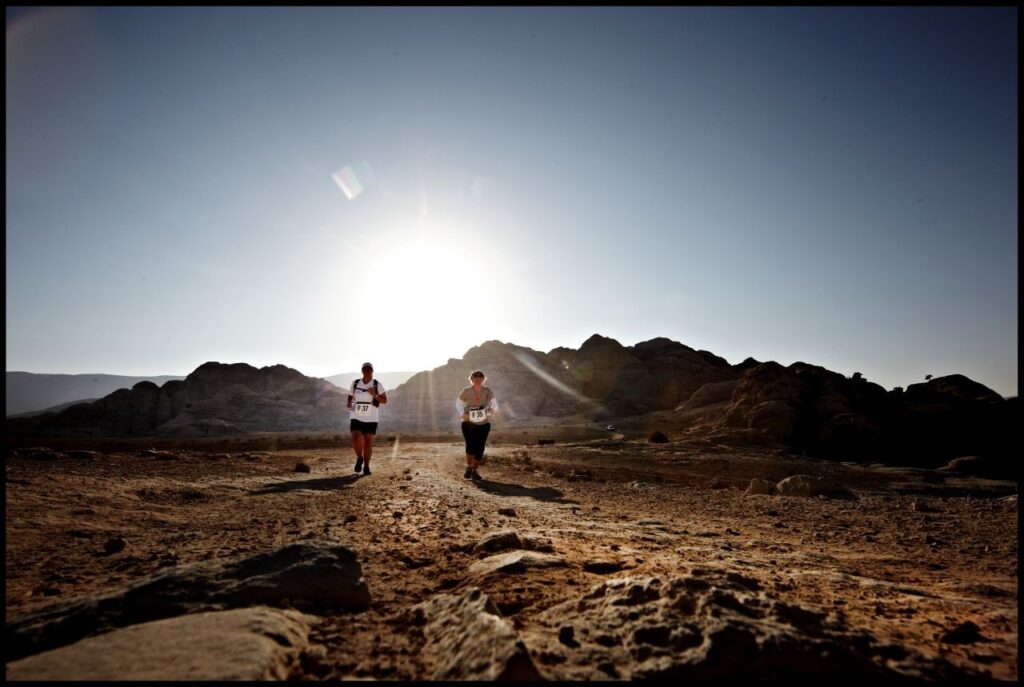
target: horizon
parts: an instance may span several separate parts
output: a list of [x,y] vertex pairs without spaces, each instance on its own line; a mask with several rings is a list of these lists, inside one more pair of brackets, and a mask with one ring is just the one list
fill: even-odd
[[[627,346],[661,336],[727,359],[810,363],[891,388],[960,373],[1010,398],[1018,394],[1018,233],[1017,8],[1013,7],[299,7],[25,7],[7,9],[6,369],[35,373],[182,377],[206,361],[282,364],[314,377],[334,376],[369,359],[382,370],[427,371],[489,339],[543,351],[580,345],[595,329]],[[145,370],[177,368],[181,375],[156,375]]]
[[[194,366],[186,372],[179,374],[129,374],[102,372],[67,373],[63,372],[31,372],[23,370],[8,370],[7,373],[21,373],[45,375],[81,375],[98,374],[133,377],[159,377],[170,376],[185,377],[203,364],[212,362],[224,364],[247,364],[258,369],[284,363],[273,363],[257,365],[243,360],[207,360]],[[557,348],[563,347],[578,351],[586,339],[576,346],[559,346],[544,350],[510,341],[502,341],[495,339],[486,339],[465,350],[460,358],[450,357],[450,359],[462,360],[468,351],[489,341],[496,341],[504,345],[516,345],[546,354]],[[848,377],[852,376],[853,372],[859,372],[865,381],[878,384],[889,391],[898,386],[904,388],[917,383],[926,383],[926,379],[905,382],[900,384],[886,385],[866,374],[860,369],[848,373],[821,366]],[[786,367],[798,362],[813,365],[819,365],[812,360],[794,360],[787,362],[769,359],[760,359],[755,356],[747,356],[734,361],[719,355],[730,365],[734,366],[751,357],[760,363],[775,362]],[[375,370],[374,374],[384,374],[409,373],[410,377],[421,372],[429,372],[444,366],[448,361],[434,366],[417,370],[383,369]],[[312,374],[298,368],[286,365],[308,377],[323,379],[348,374],[359,374],[357,369],[320,375]],[[627,349],[653,339],[666,337],[654,337],[629,344],[596,332],[590,336],[601,336],[615,340]],[[998,393],[1005,398],[1014,398],[1016,394],[1006,394],[981,380],[965,375],[976,382],[980,383]],[[932,379],[944,377],[963,373],[954,370],[935,374],[929,373]],[[688,347],[694,350],[707,350],[692,347]],[[680,342],[670,339],[685,346],[685,342]],[[713,354],[718,355],[715,351],[707,351]]]

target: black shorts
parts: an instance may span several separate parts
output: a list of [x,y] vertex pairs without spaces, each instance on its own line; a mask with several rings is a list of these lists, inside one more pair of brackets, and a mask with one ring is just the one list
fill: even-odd
[[474,456],[478,460],[482,459],[484,453],[485,445],[491,426],[489,422],[480,424],[464,421],[462,424],[462,432],[464,436],[466,444],[466,454]]
[[362,433],[375,435],[378,427],[378,422],[365,422],[355,419],[350,419],[350,431],[355,432],[357,431]]

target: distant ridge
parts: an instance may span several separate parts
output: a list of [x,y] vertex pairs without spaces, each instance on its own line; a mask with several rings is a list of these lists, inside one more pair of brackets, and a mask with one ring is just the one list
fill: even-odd
[[[380,372],[375,371],[373,376],[389,391],[404,383],[417,372],[413,371]],[[322,378],[343,389],[347,389],[349,384],[357,378],[361,377],[361,372],[346,372]]]
[[99,399],[91,398],[86,399],[81,399],[59,404],[45,409],[16,414],[6,416],[9,418],[30,417],[47,413],[56,413],[78,404],[85,403],[91,403]]
[[50,374],[19,371],[6,371],[5,415],[9,416],[51,410],[56,406],[78,400],[101,398],[120,388],[130,388],[141,381],[150,381],[159,385],[168,381],[185,379],[183,375],[166,375],[132,376],[105,374]]

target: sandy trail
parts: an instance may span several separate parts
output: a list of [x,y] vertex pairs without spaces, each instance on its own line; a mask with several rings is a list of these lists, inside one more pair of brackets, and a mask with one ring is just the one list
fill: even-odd
[[[842,610],[852,625],[887,640],[1010,680],[1017,678],[1017,502],[1008,483],[931,481],[923,473],[816,462],[758,452],[614,441],[544,447],[501,445],[489,449],[481,483],[464,480],[462,444],[399,442],[375,447],[371,477],[353,475],[351,449],[295,449],[220,458],[182,448],[178,460],[160,461],[119,452],[95,461],[7,461],[7,618],[60,599],[104,592],[171,565],[257,552],[309,537],[329,536],[358,553],[374,602],[365,613],[329,616],[314,632],[328,653],[302,677],[424,679],[416,638],[406,632],[402,611],[434,594],[478,585],[492,597],[537,657],[556,647],[555,628],[545,626],[543,610],[576,597],[608,577],[674,574],[698,565],[726,566],[754,578],[779,598]],[[469,566],[483,556],[468,550],[487,534],[502,529],[546,539],[568,567],[480,577],[469,575]],[[777,480],[792,474],[815,474],[840,479],[860,496],[854,501],[742,495],[752,476]],[[977,623],[986,642],[960,645],[940,643],[942,632],[968,620]],[[579,678],[566,666],[537,661],[546,678]],[[106,555],[102,544],[117,534],[128,540],[124,551]],[[310,474],[292,471],[298,461],[311,465]]]

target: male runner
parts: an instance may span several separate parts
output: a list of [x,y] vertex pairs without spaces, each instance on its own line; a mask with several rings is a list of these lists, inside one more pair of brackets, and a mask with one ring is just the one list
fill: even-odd
[[350,428],[352,436],[352,446],[357,458],[354,471],[368,477],[371,473],[370,468],[373,440],[377,430],[379,419],[379,405],[387,403],[385,388],[373,377],[373,365],[368,362],[362,365],[362,377],[353,381],[350,387],[346,406],[350,411]]

